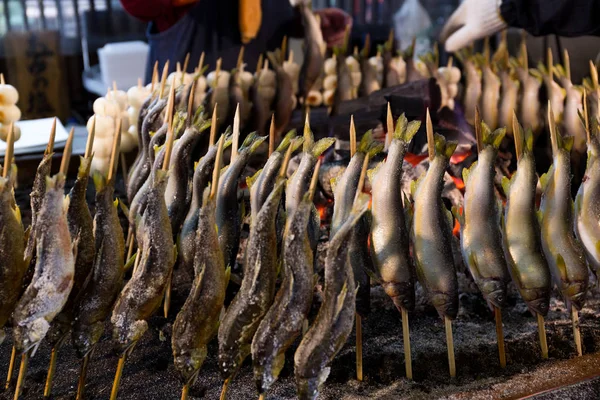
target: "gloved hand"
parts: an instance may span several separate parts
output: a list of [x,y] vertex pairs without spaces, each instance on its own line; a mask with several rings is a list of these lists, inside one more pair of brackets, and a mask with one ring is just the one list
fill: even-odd
[[441,32],[440,39],[445,45],[446,52],[454,52],[462,48],[467,46],[474,41],[496,33],[508,26],[500,15],[500,7],[502,0],[464,0],[457,10],[453,13]]

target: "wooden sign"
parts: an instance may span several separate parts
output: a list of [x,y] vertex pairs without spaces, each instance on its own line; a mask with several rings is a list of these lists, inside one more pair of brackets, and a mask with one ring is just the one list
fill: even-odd
[[58,31],[31,31],[27,32],[9,32],[3,37],[8,64],[9,73],[6,81],[16,87],[19,93],[19,100],[18,105],[22,112],[22,119],[33,119],[57,116],[64,121],[68,116],[68,94],[64,72],[63,60],[60,53],[60,35]]

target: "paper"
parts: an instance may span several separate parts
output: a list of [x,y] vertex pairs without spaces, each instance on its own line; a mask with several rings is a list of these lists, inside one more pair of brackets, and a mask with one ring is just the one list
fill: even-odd
[[[54,118],[46,118],[41,119],[19,121],[14,124],[21,129],[21,136],[19,140],[14,143],[14,155],[43,152],[47,145]],[[61,123],[57,118],[55,142],[54,148],[59,149],[63,148],[69,135]],[[4,155],[6,147],[6,142],[0,140],[0,155]]]

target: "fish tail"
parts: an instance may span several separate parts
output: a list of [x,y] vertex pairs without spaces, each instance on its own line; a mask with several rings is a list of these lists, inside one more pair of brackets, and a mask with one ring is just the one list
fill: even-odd
[[296,130],[292,129],[284,136],[281,142],[278,146],[275,151],[281,153],[285,152],[287,149],[292,143],[296,136]]

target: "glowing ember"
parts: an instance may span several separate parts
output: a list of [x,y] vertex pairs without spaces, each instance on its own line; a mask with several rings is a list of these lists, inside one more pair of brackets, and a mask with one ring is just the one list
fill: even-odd
[[457,189],[462,191],[465,187],[464,181],[460,178],[452,176],[451,177],[454,182]]
[[459,154],[456,153],[451,157],[450,162],[454,164],[459,164],[461,163],[467,158],[471,155],[471,151],[469,150],[463,153],[459,153]]
[[428,154],[418,155],[411,153],[406,153],[405,157],[404,159],[413,166],[415,166],[428,157]]
[[[459,237],[460,235],[460,229],[461,227],[459,222],[458,219],[454,219],[455,223],[454,224],[453,230],[452,232],[455,237]],[[463,215],[463,209],[461,206],[459,210],[460,215]]]

